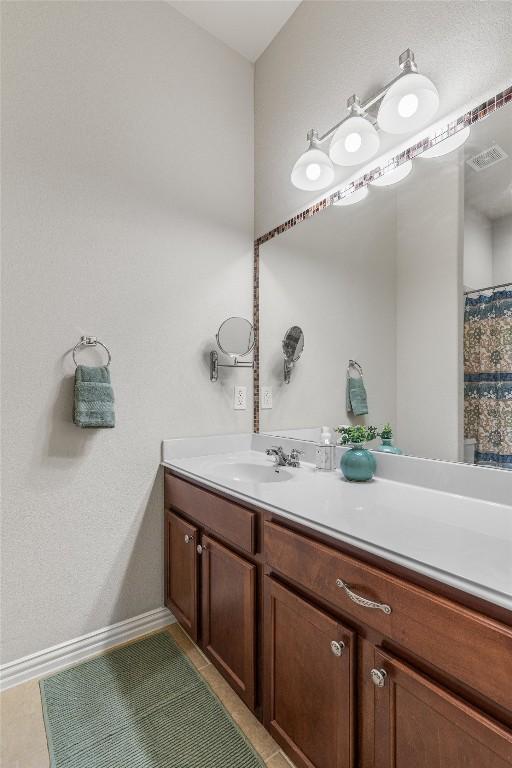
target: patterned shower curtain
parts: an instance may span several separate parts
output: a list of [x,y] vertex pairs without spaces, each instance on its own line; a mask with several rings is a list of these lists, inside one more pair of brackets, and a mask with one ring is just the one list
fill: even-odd
[[464,322],[464,437],[476,439],[475,463],[512,470],[512,285],[505,288],[466,296]]

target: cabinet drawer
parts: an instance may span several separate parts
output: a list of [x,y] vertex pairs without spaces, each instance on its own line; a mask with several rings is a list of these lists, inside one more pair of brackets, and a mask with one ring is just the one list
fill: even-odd
[[256,538],[255,534],[256,514],[225,499],[207,491],[199,488],[166,472],[164,491],[166,508],[176,508],[192,518],[200,524],[246,552],[254,554],[256,550]]
[[264,526],[264,545],[266,562],[271,568],[294,581],[360,622],[373,628],[444,672],[453,676],[508,710],[512,710],[512,629],[502,624],[369,565],[274,523],[266,522]]

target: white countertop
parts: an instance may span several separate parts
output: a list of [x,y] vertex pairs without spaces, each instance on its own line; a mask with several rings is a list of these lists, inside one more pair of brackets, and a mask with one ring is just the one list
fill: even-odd
[[[340,472],[319,472],[312,464],[303,463],[299,469],[285,468],[292,477],[285,482],[247,482],[226,471],[226,465],[243,464],[272,465],[272,458],[235,440],[222,446],[228,450],[193,456],[193,440],[188,440],[182,457],[179,450],[164,451],[163,464],[183,476],[297,522],[503,607],[512,610],[512,506],[379,477],[368,483],[351,483],[344,480]],[[198,455],[204,447],[199,438],[197,447]]]

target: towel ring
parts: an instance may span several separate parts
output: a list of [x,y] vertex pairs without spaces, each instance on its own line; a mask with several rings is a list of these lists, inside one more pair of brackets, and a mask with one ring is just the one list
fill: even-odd
[[363,370],[362,367],[357,361],[350,359],[347,371],[347,375],[349,372],[350,367],[354,367],[359,373],[362,378],[363,374]]
[[111,354],[108,348],[103,343],[93,336],[82,336],[79,342],[75,346],[72,351],[72,355],[75,366],[79,366],[76,360],[76,354],[82,346],[95,346],[99,345],[106,351],[108,358],[106,365],[107,368],[110,364],[111,360]]

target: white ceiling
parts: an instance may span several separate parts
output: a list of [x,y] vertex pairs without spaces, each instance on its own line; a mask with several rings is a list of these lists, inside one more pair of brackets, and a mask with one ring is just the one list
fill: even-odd
[[201,27],[249,60],[254,63],[300,4],[301,0],[167,0],[173,7]]

